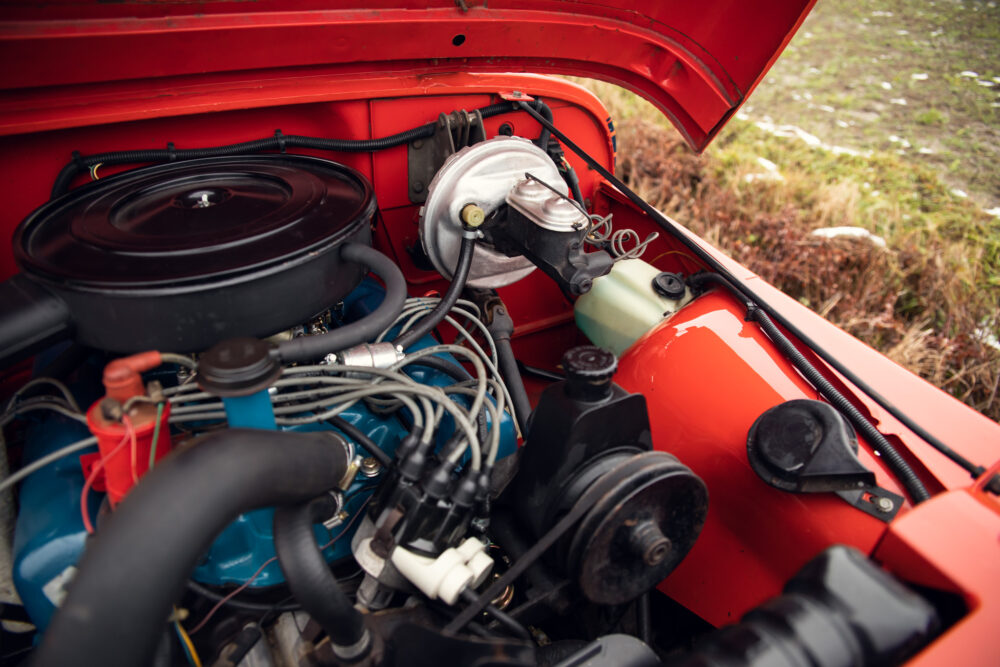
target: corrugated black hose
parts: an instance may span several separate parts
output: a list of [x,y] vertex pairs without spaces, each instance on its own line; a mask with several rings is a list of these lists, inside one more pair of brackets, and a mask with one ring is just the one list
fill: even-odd
[[[757,322],[768,337],[805,378],[836,408],[846,417],[880,455],[907,491],[914,505],[927,500],[930,496],[922,482],[902,456],[861,412],[824,377],[778,328],[766,313],[752,301],[746,299],[747,318]],[[700,273],[690,277],[687,282],[695,287],[711,282],[723,286],[739,298],[744,298],[727,279],[715,273]]]
[[[985,473],[986,467],[968,461],[924,428],[885,397],[850,368],[821,346],[747,285],[742,283],[730,285],[741,297],[753,301],[757,307],[764,310],[810,349],[919,437],[969,472],[974,479]],[[529,104],[519,103],[522,109],[545,127],[567,147],[585,161],[587,165],[608,181],[649,217],[652,221],[674,237],[705,265],[725,278],[736,280],[732,273],[696,241],[694,237],[653,207],[590,155],[578,146],[533,107]],[[992,478],[984,488],[1000,496],[1000,474]]]

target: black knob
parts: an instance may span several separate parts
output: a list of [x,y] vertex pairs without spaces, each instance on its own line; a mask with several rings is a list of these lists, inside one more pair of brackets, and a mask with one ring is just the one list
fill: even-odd
[[569,350],[563,355],[562,363],[567,379],[567,393],[572,397],[582,400],[593,401],[605,398],[611,394],[611,381],[617,368],[617,359],[613,353],[596,346],[579,346]]
[[218,343],[201,356],[199,360],[197,376],[199,386],[204,390],[219,396],[240,396],[253,394],[270,386],[281,375],[281,368],[277,361],[270,353],[270,346],[261,340],[246,337],[230,339]]
[[679,299],[684,296],[686,289],[684,280],[680,274],[667,272],[662,272],[652,279],[652,286],[655,291],[665,297],[672,299]]

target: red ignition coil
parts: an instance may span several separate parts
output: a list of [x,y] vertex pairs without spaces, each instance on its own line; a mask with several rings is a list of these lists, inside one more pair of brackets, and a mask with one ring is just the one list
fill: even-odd
[[[122,410],[129,400],[147,394],[140,373],[155,368],[161,364],[160,352],[150,351],[115,360],[105,367],[103,378],[106,396],[92,405],[87,413],[88,427],[97,438],[103,469],[101,474],[112,505],[117,504],[149,468],[154,434],[156,434],[155,461],[159,461],[170,452],[171,446],[168,423],[170,404],[163,399],[163,409],[157,420],[158,406],[152,402],[144,400],[133,401],[126,412]],[[95,481],[96,489],[101,486]]]

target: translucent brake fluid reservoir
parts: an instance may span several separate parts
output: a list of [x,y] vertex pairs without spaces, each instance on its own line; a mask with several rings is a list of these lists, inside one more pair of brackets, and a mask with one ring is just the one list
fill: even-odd
[[620,355],[647,331],[691,300],[691,293],[676,274],[665,273],[641,259],[627,259],[616,262],[610,273],[594,280],[592,289],[577,300],[574,309],[576,324],[594,344]]

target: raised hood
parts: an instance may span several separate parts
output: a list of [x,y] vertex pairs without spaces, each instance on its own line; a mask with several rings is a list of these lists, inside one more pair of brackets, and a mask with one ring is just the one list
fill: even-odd
[[796,30],[815,0],[773,0],[765,3],[742,0],[646,0],[642,2],[539,0],[467,0],[420,2],[264,1],[190,2],[84,2],[55,0],[0,8],[0,132],[6,134],[71,126],[73,113],[51,113],[84,100],[136,96],[141,92],[195,90],[203,96],[241,82],[286,75],[391,76],[408,77],[460,71],[549,73],[592,77],[621,85],[647,98],[666,114],[695,150],[704,148],[759,81]]

